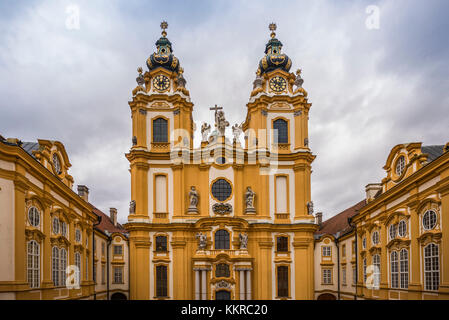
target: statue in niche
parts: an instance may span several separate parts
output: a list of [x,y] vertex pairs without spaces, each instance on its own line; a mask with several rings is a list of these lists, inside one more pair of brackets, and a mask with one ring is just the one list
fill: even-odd
[[245,250],[247,249],[248,235],[245,233],[240,233],[239,235],[240,245],[240,249],[245,249]]
[[188,212],[198,212],[198,207],[197,209],[199,197],[198,192],[197,192],[195,187],[193,186],[191,186],[191,190],[189,192],[189,200],[190,204],[189,205]]
[[136,206],[136,202],[137,201],[133,200],[130,202],[129,209],[129,214],[135,214]]
[[201,232],[196,234],[196,238],[198,239],[198,250],[204,250],[206,248],[207,244],[207,235]]
[[251,213],[255,212],[254,203],[255,193],[251,188],[249,185],[245,193],[245,202],[246,206],[245,211],[246,213],[250,212]]
[[202,141],[207,141],[209,133],[211,129],[211,126],[209,124],[205,123],[203,123],[201,127]]
[[308,213],[309,215],[313,215],[314,210],[313,206],[313,202],[311,201],[307,203],[307,207]]

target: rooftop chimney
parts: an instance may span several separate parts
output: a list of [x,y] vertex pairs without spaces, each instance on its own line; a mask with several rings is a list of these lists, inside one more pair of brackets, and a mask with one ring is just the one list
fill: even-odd
[[116,225],[117,227],[117,209],[115,208],[110,208],[110,218],[112,221],[115,227]]
[[316,222],[320,227],[322,224],[322,212],[317,212],[315,216],[316,216]]
[[89,190],[87,186],[83,185],[78,185],[78,195],[82,198],[87,202],[88,202],[88,200]]
[[366,185],[365,189],[366,193],[366,201],[367,203],[373,200],[374,200],[376,194],[381,190],[382,190],[382,185],[379,183],[372,183],[367,185]]

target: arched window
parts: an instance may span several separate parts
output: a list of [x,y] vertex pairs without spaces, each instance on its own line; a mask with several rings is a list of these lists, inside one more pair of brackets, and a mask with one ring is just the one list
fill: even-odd
[[80,284],[81,274],[81,256],[79,252],[76,252],[75,255],[75,266],[77,267],[77,271],[75,275],[75,284]]
[[40,284],[40,251],[39,244],[34,240],[27,243],[27,277],[30,288],[38,288]]
[[424,265],[425,287],[426,290],[439,290],[439,247],[435,244],[431,243],[424,248]]
[[398,264],[398,256],[397,251],[393,251],[390,256],[391,272],[391,287],[393,288],[397,288],[399,287],[399,283]]
[[54,285],[55,286],[59,286],[60,284],[59,279],[60,273],[59,248],[57,247],[53,247],[52,250],[52,277]]
[[219,277],[230,277],[230,272],[229,265],[225,263],[221,263],[216,266],[216,272],[215,276],[218,278]]
[[400,252],[400,287],[403,289],[407,289],[408,287],[408,253],[407,249],[402,249]]
[[229,249],[230,247],[230,240],[229,233],[225,230],[218,230],[215,234],[215,249]]
[[[282,119],[278,119],[273,122],[274,135],[275,139],[274,138],[275,143],[288,143],[288,122]],[[277,134],[277,140],[276,137],[276,132]]]
[[379,233],[380,232],[376,231],[374,233],[373,231],[372,238],[372,243],[373,245],[377,245],[379,242]]
[[67,237],[67,225],[65,221],[61,221],[60,223],[61,229],[61,234],[65,237]]
[[67,253],[66,249],[62,248],[59,253],[60,257],[60,284],[61,286],[65,286],[66,281],[66,277],[67,259]]
[[395,169],[398,176],[402,175],[403,172],[405,168],[405,158],[404,156],[400,156],[397,161],[396,163],[396,167]]
[[168,121],[162,118],[158,118],[154,120],[153,121],[153,142],[168,142]]
[[380,283],[380,256],[381,255],[377,254],[373,256],[373,268],[374,266],[373,273],[374,281],[373,285],[375,289],[379,289]]

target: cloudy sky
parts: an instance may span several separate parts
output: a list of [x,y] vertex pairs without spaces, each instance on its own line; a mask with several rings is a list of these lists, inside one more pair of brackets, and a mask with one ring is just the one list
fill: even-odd
[[[449,0],[342,1],[128,1],[0,1],[0,134],[6,137],[17,137],[25,141],[34,141],[38,138],[58,140],[64,143],[72,164],[70,172],[75,177],[75,184],[86,184],[90,189],[91,202],[107,213],[110,206],[119,208],[119,222],[126,222],[130,192],[129,164],[124,155],[131,146],[131,118],[128,104],[139,66],[145,67],[145,61],[154,50],[154,43],[160,36],[160,22],[165,19],[169,22],[168,36],[184,70],[188,88],[195,106],[194,119],[199,124],[203,121],[213,122],[213,115],[207,109],[215,103],[223,106],[231,124],[243,121],[258,62],[262,58],[265,44],[269,38],[268,24],[273,21],[278,25],[277,36],[284,44],[283,50],[293,60],[292,71],[303,68],[304,86],[313,105],[310,114],[310,145],[317,158],[313,164],[312,193],[316,211],[323,211],[326,219],[364,198],[364,185],[380,181],[384,175],[382,167],[391,148],[397,144],[418,141],[428,145],[446,143],[449,139],[449,43],[446,36],[449,31]],[[72,15],[79,11],[79,29]]]

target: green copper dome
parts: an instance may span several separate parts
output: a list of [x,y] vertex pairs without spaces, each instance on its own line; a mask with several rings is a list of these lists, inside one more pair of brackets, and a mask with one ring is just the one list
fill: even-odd
[[159,67],[162,67],[170,71],[175,72],[179,72],[179,60],[173,55],[173,51],[171,42],[166,38],[166,34],[165,30],[169,25],[165,22],[161,22],[161,27],[163,30],[162,37],[157,40],[155,44],[158,50],[150,56],[147,60],[147,66],[150,71],[155,69]]
[[270,26],[271,34],[271,38],[266,45],[265,52],[265,56],[260,60],[258,72],[259,70],[260,75],[274,70],[279,69],[289,72],[291,67],[292,63],[291,59],[285,54],[281,53],[282,47],[282,42],[278,40],[275,36],[274,30],[276,30],[276,25],[272,23]]

